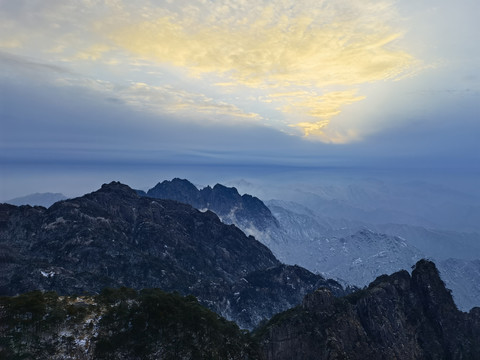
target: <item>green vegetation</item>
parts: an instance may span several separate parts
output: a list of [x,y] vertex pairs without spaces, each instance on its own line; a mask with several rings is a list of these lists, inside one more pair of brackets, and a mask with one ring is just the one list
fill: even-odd
[[101,359],[140,359],[151,358],[174,359],[258,359],[258,348],[248,332],[240,330],[236,324],[226,320],[199,304],[194,296],[183,297],[177,293],[167,293],[157,289],[149,289],[138,292],[128,288],[113,289],[108,288],[95,296],[73,297],[59,297],[56,293],[36,291],[14,297],[0,297],[0,359],[44,359],[61,358],[61,354],[75,357],[79,352],[88,354],[88,358]]
[[231,359],[254,358],[256,349],[248,334],[242,333],[235,323],[227,321],[199,304],[194,296],[183,297],[176,293],[166,293],[157,289],[142,290],[138,293],[128,289],[123,288],[118,290],[108,290],[99,295],[98,300],[109,304],[116,303],[104,315],[100,323],[103,335],[98,338],[96,350],[96,358],[103,359],[112,359],[117,358],[119,354],[127,354],[132,358],[143,358],[157,351],[161,351],[163,359],[176,359],[180,358],[199,359]]

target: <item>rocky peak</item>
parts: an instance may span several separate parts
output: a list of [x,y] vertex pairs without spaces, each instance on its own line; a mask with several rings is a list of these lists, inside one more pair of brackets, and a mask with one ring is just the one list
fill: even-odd
[[195,207],[197,207],[199,199],[199,190],[192,183],[187,180],[178,178],[174,178],[173,180],[169,181],[166,180],[158,184],[147,192],[147,196],[157,198],[166,199],[170,199],[189,204]]
[[213,188],[209,186],[199,190],[191,183],[188,180],[175,178],[171,181],[164,181],[158,184],[147,192],[147,196],[162,199],[169,199],[189,204],[194,207],[202,210],[207,209],[213,211],[220,217],[223,222],[236,225],[249,234],[253,234],[257,230],[264,230],[269,227],[278,227],[278,222],[266,205],[259,199],[248,194],[240,195],[235,187],[227,187],[217,183]]
[[123,198],[138,198],[137,192],[128,186],[117,181],[113,181],[107,184],[103,184],[100,189],[91,194],[97,195],[102,194],[108,194],[116,196],[120,196]]
[[435,264],[427,260],[420,260],[416,265],[411,277],[406,271],[401,271],[389,276],[385,275],[379,277],[366,288],[341,299],[331,297],[328,290],[318,290],[304,298],[302,306],[276,316],[266,325],[258,331],[266,359],[270,360],[295,359],[317,359],[321,360],[345,358],[352,359],[478,359],[480,348],[479,336],[480,332],[479,309],[474,309],[468,314],[457,311],[450,294],[441,280]]
[[421,301],[429,312],[437,313],[450,312],[457,309],[452,297],[450,290],[446,289],[444,282],[441,280],[439,272],[434,263],[428,260],[422,259],[416,264],[412,273],[412,286],[415,291],[420,297]]
[[213,188],[213,192],[215,192],[220,196],[222,196],[233,199],[237,199],[241,197],[238,191],[235,187],[227,187],[221,184],[217,183]]

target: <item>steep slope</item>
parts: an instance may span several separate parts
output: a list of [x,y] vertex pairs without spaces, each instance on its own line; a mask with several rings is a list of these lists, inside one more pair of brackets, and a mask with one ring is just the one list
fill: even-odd
[[[276,283],[276,289],[271,289],[267,302],[264,294],[259,290],[250,294],[249,310],[254,317],[244,316],[244,308],[230,305],[237,302],[236,290],[250,273],[282,266],[269,249],[234,226],[222,223],[216,215],[209,211],[201,212],[188,205],[169,200],[160,200],[140,196],[126,185],[114,182],[93,193],[78,198],[59,202],[47,209],[39,207],[0,205],[0,246],[1,250],[0,273],[0,294],[13,295],[37,289],[56,291],[61,294],[97,293],[106,286],[113,287],[125,286],[137,289],[157,287],[167,291],[176,291],[197,296],[201,302],[229,319],[238,320],[241,327],[252,328],[262,319],[270,318],[276,310],[284,310],[299,303],[302,297],[321,283],[328,284],[321,276],[313,274],[298,291],[283,299],[279,299],[275,292],[291,286],[286,280]],[[299,268],[292,267],[292,272],[300,272]],[[343,290],[338,286],[339,294]]]
[[229,322],[198,304],[193,296],[183,297],[177,294],[165,293],[157,289],[137,291],[125,288],[116,290],[107,288],[98,296],[59,297],[54,293],[43,293],[38,291],[14,297],[0,297],[0,359],[43,359],[54,360],[59,359],[197,359],[260,359],[258,347],[251,339],[249,335],[243,332],[233,323]]
[[404,270],[389,276],[385,275],[378,278],[366,289],[341,299],[335,299],[327,289],[321,289],[305,297],[301,306],[276,316],[257,332],[266,359],[300,359],[304,360],[315,359],[440,359],[477,359],[480,352],[480,308],[475,308],[468,314],[458,311],[449,292],[445,287],[434,264],[424,259],[417,263],[411,276]]
[[476,260],[467,260],[450,258],[436,263],[445,282],[447,287],[452,290],[452,294],[456,304],[462,311],[467,311],[476,306],[480,306],[480,259]]
[[372,231],[357,224],[329,220],[325,217],[321,219],[308,209],[294,203],[288,203],[277,201],[268,202],[273,215],[278,219],[280,226],[276,229],[269,229],[258,235],[258,239],[268,245],[274,254],[284,262],[298,264],[312,271],[320,273],[327,277],[333,277],[354,285],[363,287],[380,275],[386,273],[390,273],[403,269],[408,269],[423,257],[423,253],[402,238]]
[[340,238],[328,238],[319,243],[319,253],[322,253],[321,263],[324,270],[323,273],[327,276],[339,278],[358,286],[364,286],[380,275],[386,273],[391,273],[399,270],[411,268],[422,256],[421,252],[413,247],[407,244],[404,239],[393,236],[373,232],[367,229],[363,229],[351,235]]

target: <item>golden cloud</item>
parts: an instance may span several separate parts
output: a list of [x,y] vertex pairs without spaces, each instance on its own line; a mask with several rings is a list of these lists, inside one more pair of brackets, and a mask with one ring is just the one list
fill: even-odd
[[[312,95],[308,93],[300,94],[302,93],[293,93],[292,95],[286,94],[288,95],[279,94],[288,98],[289,98],[291,103],[283,108],[283,112],[296,113],[300,111],[306,115],[317,118],[327,119],[339,114],[342,106],[356,102],[366,98],[363,96],[356,96],[357,90],[348,90],[346,91],[342,91],[330,92],[320,96]],[[272,95],[272,97],[277,97],[277,95]]]
[[[284,96],[288,97],[290,103],[282,109],[285,112],[298,115],[299,114],[310,121],[302,121],[289,126],[296,127],[302,129],[305,137],[313,137],[329,142],[345,142],[347,137],[336,133],[333,137],[331,132],[326,131],[330,122],[330,119],[340,113],[343,106],[365,99],[365,96],[357,96],[357,90],[353,89],[351,90],[330,92],[320,96],[314,95],[307,93],[302,94],[294,93],[293,96],[286,94],[279,94],[273,95],[273,97]],[[350,135],[357,137],[356,133],[350,132]]]
[[[402,48],[402,30],[393,0],[237,0],[189,0],[163,1],[143,0],[134,3],[122,0],[68,2],[58,7],[45,6],[38,9],[39,24],[26,29],[24,22],[9,20],[7,15],[2,17],[5,36],[0,36],[0,47],[19,46],[20,42],[29,41],[23,48],[50,61],[54,58],[80,72],[91,71],[88,75],[110,81],[121,73],[127,81],[146,82],[144,87],[132,87],[122,95],[126,102],[163,111],[229,117],[236,123],[245,119],[263,120],[283,130],[301,129],[306,137],[327,141],[344,142],[358,137],[358,132],[332,124],[344,107],[365,99],[360,92],[363,84],[400,79],[415,73],[419,67],[416,59]],[[173,80],[175,90],[167,87],[168,80],[162,79],[162,72],[169,74],[172,69],[178,70],[180,80]],[[137,76],[145,69],[160,75]],[[25,34],[14,41],[11,34]],[[243,107],[247,102],[251,105],[247,111]],[[104,75],[100,69],[112,70]]]
[[[165,11],[164,15],[147,21],[131,20],[129,24],[118,26],[107,34],[114,43],[137,56],[187,69],[191,76],[201,77],[211,73],[224,80],[211,84],[219,86],[245,86],[272,92],[268,101],[284,103],[276,108],[287,114],[304,114],[305,120],[290,124],[303,129],[305,136],[319,135],[329,124],[329,119],[339,114],[343,106],[362,100],[364,96],[356,95],[357,90],[352,88],[362,84],[399,78],[414,70],[416,61],[411,55],[395,46],[403,32],[388,25],[394,11],[393,5],[388,1],[367,3],[361,8],[350,1],[344,1],[343,8],[330,1],[304,2],[277,1],[273,4],[256,6],[251,1],[243,1],[240,6],[247,15],[234,15],[233,10],[240,11],[227,4],[205,3],[197,8],[191,6],[188,11]],[[312,89],[325,95],[311,94]],[[342,90],[327,91],[335,87]]]
[[388,46],[402,35],[398,33],[391,33],[384,27],[380,27],[379,31],[359,32],[355,30],[354,24],[332,24],[314,25],[314,19],[302,17],[265,27],[265,22],[257,21],[247,27],[233,28],[208,24],[198,24],[195,31],[186,28],[172,18],[164,17],[152,22],[144,22],[118,29],[111,36],[115,43],[137,55],[162,62],[188,68],[194,74],[198,76],[205,73],[220,73],[241,84],[256,87],[283,87],[293,84],[303,86],[351,85],[394,78],[404,73],[412,65],[413,57],[403,51],[392,49]]

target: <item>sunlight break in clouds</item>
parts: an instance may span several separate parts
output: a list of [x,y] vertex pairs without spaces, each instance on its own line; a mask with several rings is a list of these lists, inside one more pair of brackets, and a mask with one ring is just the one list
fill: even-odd
[[298,134],[325,142],[347,142],[360,139],[366,130],[361,126],[370,120],[362,118],[342,124],[339,115],[346,106],[366,99],[361,87],[371,83],[398,80],[415,72],[419,62],[401,46],[403,31],[394,2],[389,0],[368,0],[361,2],[350,0],[275,0],[161,1],[141,0],[134,2],[119,0],[90,1],[54,0],[32,4],[30,0],[1,4],[0,49],[28,62],[63,67],[69,70],[69,78],[60,75],[55,84],[86,86],[141,109],[159,114],[175,114],[182,118],[214,124],[219,121],[236,125],[246,121],[267,125],[291,134]]
[[[328,126],[332,118],[340,113],[343,106],[365,99],[361,94],[356,94],[358,85],[379,81],[397,79],[412,71],[416,63],[413,57],[394,46],[403,33],[389,25],[395,15],[395,10],[391,2],[371,1],[357,5],[354,1],[335,2],[331,1],[278,1],[262,3],[255,1],[245,1],[234,4],[228,1],[218,2],[199,1],[196,6],[165,9],[157,17],[144,20],[129,13],[129,24],[117,26],[108,35],[117,45],[141,57],[187,69],[191,76],[208,78],[212,75],[223,79],[229,87],[245,87],[261,90],[271,95],[273,106],[282,112],[290,126],[302,129],[305,136],[318,138],[323,141],[344,142],[351,140],[347,135],[354,133],[348,128],[342,136],[329,134]],[[290,96],[275,96],[276,92],[293,94]]]

